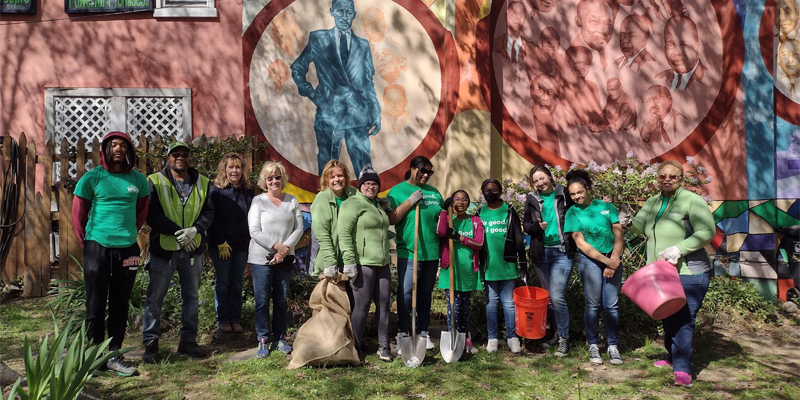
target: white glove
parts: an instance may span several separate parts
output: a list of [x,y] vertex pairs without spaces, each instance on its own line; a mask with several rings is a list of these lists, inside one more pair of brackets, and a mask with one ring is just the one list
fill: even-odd
[[416,205],[423,197],[422,191],[419,188],[418,190],[412,193],[409,197],[409,201],[410,201],[412,206]]
[[357,276],[358,272],[355,264],[348,264],[343,266],[343,273],[345,274],[351,279],[355,278]]
[[178,243],[182,246],[186,246],[189,242],[193,241],[197,233],[197,228],[193,227],[180,230],[175,233]]
[[631,218],[629,214],[624,211],[620,211],[618,217],[619,222],[623,228],[624,227],[630,226],[631,222]]
[[680,250],[675,246],[670,246],[658,254],[661,258],[673,265],[677,265],[682,254]]
[[325,277],[331,277],[331,278],[336,276],[336,266],[335,265],[331,266],[325,267],[323,273]]

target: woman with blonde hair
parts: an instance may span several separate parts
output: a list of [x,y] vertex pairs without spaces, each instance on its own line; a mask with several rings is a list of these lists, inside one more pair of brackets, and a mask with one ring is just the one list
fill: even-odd
[[335,276],[339,267],[343,266],[341,252],[339,246],[337,229],[338,215],[341,204],[347,199],[356,194],[357,190],[348,184],[351,178],[347,166],[339,160],[330,160],[324,167],[320,179],[320,191],[315,198],[310,208],[312,219],[312,231],[319,244],[319,251],[314,262],[313,276],[323,274],[328,277]]
[[210,243],[209,249],[215,269],[215,302],[218,328],[223,333],[240,333],[244,330],[240,324],[242,305],[242,282],[248,255],[248,246],[250,239],[247,221],[247,216],[254,194],[248,184],[246,164],[241,155],[231,152],[222,157],[218,165],[216,178],[209,192],[209,197],[214,209],[214,218],[207,232]]
[[[285,338],[288,311],[287,298],[294,258],[294,248],[303,233],[303,222],[298,200],[293,196],[283,192],[289,178],[282,162],[267,161],[260,171],[258,185],[266,192],[254,197],[248,216],[248,223],[250,238],[248,261],[251,265],[255,300],[255,315],[258,344],[257,357],[263,358],[269,355],[270,351],[276,349],[287,354],[292,351],[292,347],[286,343]],[[273,301],[273,316],[270,328],[270,301]]]

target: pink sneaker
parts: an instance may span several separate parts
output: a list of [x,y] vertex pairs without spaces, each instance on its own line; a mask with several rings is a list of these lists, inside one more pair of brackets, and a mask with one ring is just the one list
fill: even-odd
[[465,344],[465,348],[469,354],[476,354],[480,351],[475,347],[474,347],[470,339],[468,338],[467,337]]
[[666,360],[660,360],[655,362],[654,361],[653,365],[658,368],[668,367],[672,367],[672,364],[670,363]]
[[691,375],[685,372],[680,371],[676,371],[675,373],[674,371],[675,379],[675,385],[680,386],[691,387],[692,385],[692,380]]

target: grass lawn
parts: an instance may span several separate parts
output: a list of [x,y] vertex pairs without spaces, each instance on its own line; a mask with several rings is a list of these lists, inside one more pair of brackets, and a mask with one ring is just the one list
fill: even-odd
[[[178,343],[175,330],[161,339],[161,364],[139,366],[140,376],[125,378],[114,376],[92,378],[88,385],[106,399],[299,399],[304,398],[347,399],[351,398],[424,399],[532,399],[796,399],[800,398],[800,329],[797,322],[780,317],[778,324],[754,327],[744,323],[706,324],[695,335],[695,379],[693,388],[673,387],[671,370],[653,368],[650,364],[666,355],[660,342],[646,342],[635,348],[622,348],[626,363],[621,366],[591,366],[583,343],[573,343],[573,349],[566,358],[557,358],[534,341],[527,341],[522,355],[511,355],[504,345],[494,354],[481,353],[459,362],[447,365],[436,350],[429,350],[421,368],[406,368],[400,358],[391,363],[382,363],[374,353],[376,345],[370,346],[366,365],[361,367],[305,368],[287,371],[288,357],[276,352],[264,360],[254,359],[253,336],[209,334],[199,341],[214,352],[209,358],[197,361],[173,354]],[[52,321],[43,299],[19,299],[0,306],[0,357],[11,367],[21,372],[24,368],[21,358],[23,337],[36,339],[52,331]],[[125,345],[137,346],[140,341],[140,333],[131,331]],[[128,355],[136,364],[143,350],[139,349]]]

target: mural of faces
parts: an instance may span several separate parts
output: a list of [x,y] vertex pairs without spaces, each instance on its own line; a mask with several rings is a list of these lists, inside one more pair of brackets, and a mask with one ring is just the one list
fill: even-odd
[[539,13],[548,13],[552,11],[558,4],[560,0],[531,0],[532,7]]
[[404,87],[399,85],[390,85],[385,88],[383,97],[384,105],[387,114],[388,114],[394,118],[399,118],[402,114],[406,113],[406,107],[408,103],[406,96],[406,91]]
[[669,91],[666,87],[659,85],[650,87],[645,94],[645,104],[650,115],[656,117],[660,120],[664,118],[672,109],[672,97]]
[[774,16],[775,20],[775,26],[782,35],[786,35],[796,30],[799,15],[797,5],[795,4],[795,0],[778,0]]
[[388,84],[394,84],[407,67],[407,56],[404,48],[392,40],[384,40],[375,46],[375,67],[379,75]]
[[572,72],[579,78],[585,78],[589,73],[592,63],[592,59],[593,57],[591,52],[588,48],[581,46],[573,46],[567,49],[566,55],[568,64]]
[[618,100],[624,92],[622,88],[621,83],[618,78],[611,78],[607,83],[608,98],[612,100]]
[[352,0],[333,0],[332,6],[330,11],[332,16],[333,16],[336,28],[338,28],[341,33],[349,30],[356,15],[355,7]]
[[521,32],[526,19],[526,10],[524,4],[520,1],[514,1],[509,4],[507,11],[508,31],[512,37],[518,37]]
[[531,85],[531,94],[534,105],[539,107],[544,112],[548,114],[553,114],[559,101],[559,90],[557,82],[553,77],[545,74],[541,74],[535,77]]
[[384,39],[387,27],[384,15],[380,10],[374,7],[370,7],[365,12],[362,18],[363,28],[371,44],[378,43]]
[[293,14],[286,12],[281,12],[274,18],[273,22],[269,27],[269,35],[283,54],[288,57],[296,57],[299,53],[300,48],[304,46],[305,34],[299,23],[298,19]]
[[687,73],[695,67],[699,60],[700,43],[696,26],[693,21],[685,17],[677,16],[679,17],[672,17],[667,23],[664,32],[664,51],[667,60],[671,68],[676,72],[682,74]]
[[642,49],[645,47],[650,36],[649,19],[640,15],[632,15],[625,18],[621,25],[619,33],[619,45],[623,55],[628,58],[633,57]]
[[558,31],[551,27],[549,27],[542,30],[540,36],[540,45],[543,51],[551,57],[555,57],[557,53],[560,48],[560,37]]
[[575,20],[575,24],[580,28],[580,34],[584,42],[591,48],[596,51],[600,51],[604,49],[611,39],[613,33],[612,10],[604,0],[581,0],[577,6],[578,13]]

